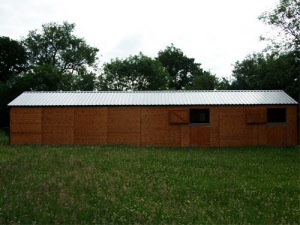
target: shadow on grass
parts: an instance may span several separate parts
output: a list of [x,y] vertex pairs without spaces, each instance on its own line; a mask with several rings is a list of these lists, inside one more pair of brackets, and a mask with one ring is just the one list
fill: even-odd
[[8,145],[9,143],[9,135],[8,128],[4,128],[6,129],[0,129],[0,145]]

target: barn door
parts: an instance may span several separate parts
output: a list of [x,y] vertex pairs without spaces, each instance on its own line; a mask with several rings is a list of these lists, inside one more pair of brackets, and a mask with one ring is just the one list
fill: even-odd
[[273,124],[267,126],[267,144],[273,146],[283,146],[288,145],[287,136],[287,125],[285,124]]
[[190,125],[190,146],[195,147],[209,147],[210,145],[210,126],[208,125]]

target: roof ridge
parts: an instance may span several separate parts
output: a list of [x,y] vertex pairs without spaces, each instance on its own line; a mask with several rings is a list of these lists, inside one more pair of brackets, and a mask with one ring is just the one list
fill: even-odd
[[22,93],[146,93],[173,92],[173,93],[176,92],[285,92],[282,90],[148,90],[130,91],[99,91],[95,90],[97,91],[25,91]]

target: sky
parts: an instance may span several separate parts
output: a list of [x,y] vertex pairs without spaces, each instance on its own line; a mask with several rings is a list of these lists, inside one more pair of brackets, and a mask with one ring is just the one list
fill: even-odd
[[151,57],[156,57],[157,53],[173,43],[175,47],[180,48],[188,57],[193,58],[205,70],[210,71],[220,77],[231,78],[233,66],[236,61],[243,60],[247,55],[263,50],[268,43],[259,40],[260,36],[270,32],[270,28],[257,19],[263,12],[272,10],[277,4],[278,0],[171,0],[67,0],[0,0],[0,36],[7,36],[13,39],[20,40],[26,36],[30,30],[41,29],[42,24],[53,22],[61,23],[65,21],[76,24],[75,32],[76,36],[84,38],[88,44],[99,49],[100,64],[102,64],[116,58],[125,58],[140,52]]

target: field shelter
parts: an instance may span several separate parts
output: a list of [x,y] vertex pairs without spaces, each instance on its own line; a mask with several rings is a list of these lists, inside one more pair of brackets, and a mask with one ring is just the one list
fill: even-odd
[[43,144],[74,145],[88,144],[107,145],[120,144],[140,146],[176,146],[189,147],[246,146],[268,145],[273,146],[288,146],[297,144],[297,109],[298,103],[283,91],[279,90],[271,91],[262,90],[216,91],[210,91],[73,91],[43,92],[32,91],[23,93],[8,104],[10,111],[10,144]]

